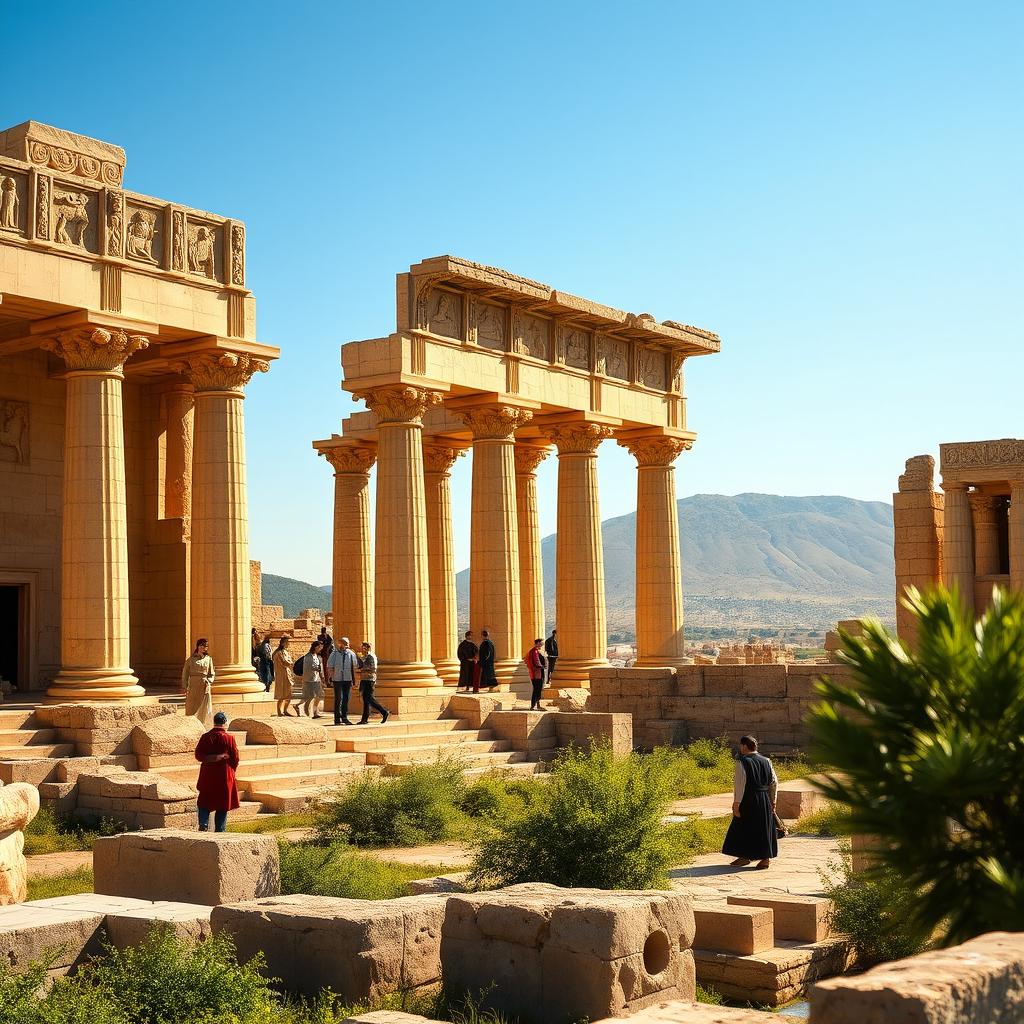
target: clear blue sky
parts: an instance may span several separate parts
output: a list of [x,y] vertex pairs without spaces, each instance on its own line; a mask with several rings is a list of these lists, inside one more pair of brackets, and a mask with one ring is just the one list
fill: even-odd
[[[332,475],[308,444],[335,431],[353,405],[339,390],[339,344],[392,329],[395,273],[424,257],[448,252],[499,266],[624,309],[701,325],[722,334],[722,353],[688,363],[689,418],[699,442],[678,464],[679,493],[759,491],[888,500],[905,458],[951,440],[1022,435],[1024,172],[1024,5],[1017,3],[404,3],[70,4],[5,4],[0,100],[2,127],[32,118],[120,144],[128,151],[127,188],[245,219],[260,339],[282,347],[282,359],[249,389],[247,408],[252,555],[269,571],[322,583],[330,580]],[[606,519],[635,507],[633,459],[609,443],[601,451],[601,511]],[[453,481],[461,567],[468,559],[469,458],[461,460]],[[541,472],[545,533],[554,529],[554,459]]]

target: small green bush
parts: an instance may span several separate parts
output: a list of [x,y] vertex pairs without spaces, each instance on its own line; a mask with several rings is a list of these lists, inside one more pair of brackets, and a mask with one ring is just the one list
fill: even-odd
[[494,829],[479,840],[470,880],[477,885],[506,885],[529,881],[541,881],[566,886],[585,886],[609,889],[658,887],[666,882],[666,871],[678,855],[677,831],[662,822],[674,794],[671,754],[662,750],[646,756],[616,757],[607,743],[585,750],[570,747],[553,763],[550,780],[538,790],[536,800],[519,812],[493,821]]
[[539,788],[545,783],[528,779],[510,777],[499,772],[492,772],[479,777],[467,787],[461,801],[461,810],[472,818],[489,818],[519,812],[534,802],[538,796]]
[[83,824],[56,816],[50,808],[42,808],[24,830],[25,839],[24,854],[30,856],[58,852],[91,851],[96,837],[114,835],[126,830],[122,823],[100,818],[95,828],[87,828]]
[[822,837],[833,837],[848,834],[847,815],[842,805],[830,801],[824,808],[812,812],[800,818],[790,829],[791,833],[812,835]]
[[[395,866],[357,852],[342,841],[336,841],[328,845],[279,841],[282,894],[299,893],[358,899],[390,899],[408,894],[408,877]],[[415,877],[421,877],[425,872],[420,868]]]
[[322,799],[315,809],[314,818],[319,843],[330,844],[343,837],[356,846],[375,847],[415,846],[443,841],[451,837],[463,819],[459,808],[464,792],[463,765],[455,759],[440,759],[434,763],[419,765],[397,778],[382,778],[367,773],[354,783]]
[[829,864],[833,874],[825,879],[825,894],[833,903],[829,924],[833,932],[846,934],[850,939],[860,965],[865,967],[918,954],[930,945],[928,932],[915,923],[917,919],[913,911],[917,901],[917,894],[907,886],[893,869],[882,866],[855,874],[845,858],[842,862]]

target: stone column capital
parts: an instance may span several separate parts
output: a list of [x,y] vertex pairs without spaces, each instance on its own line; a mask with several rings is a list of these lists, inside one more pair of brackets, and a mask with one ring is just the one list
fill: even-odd
[[941,483],[942,490],[946,493],[963,493],[967,492],[968,484],[960,481],[947,481],[943,480]]
[[354,394],[354,398],[364,400],[369,408],[375,415],[379,423],[410,423],[418,425],[422,424],[422,417],[428,408],[441,402],[443,396],[439,393],[410,385],[397,384],[384,386],[368,391]]
[[692,450],[693,439],[668,436],[667,435],[641,438],[618,438],[617,443],[628,450],[637,460],[638,468],[669,468],[682,452]]
[[178,371],[186,376],[191,382],[197,395],[206,392],[233,392],[242,397],[246,386],[257,372],[268,372],[269,362],[244,353],[218,350],[197,353],[186,357],[177,367]]
[[116,328],[82,327],[59,332],[53,337],[44,339],[40,344],[43,349],[54,352],[62,358],[70,371],[95,371],[123,375],[123,364],[131,355],[148,347],[150,343],[148,338],[140,334],[132,334]]
[[1024,480],[1010,480],[1010,490],[1011,502],[1015,500],[1024,502]]
[[543,425],[542,431],[557,447],[559,456],[568,455],[594,455],[602,442],[612,436],[612,429],[605,425],[587,422],[569,422],[565,423]]
[[996,502],[996,497],[992,495],[977,491],[969,492],[968,496],[971,506],[973,515],[976,521],[982,520],[986,521],[990,519],[994,522],[995,518]]
[[466,449],[455,447],[450,445],[435,443],[425,440],[423,448],[424,472],[429,473],[436,473],[448,476],[456,460],[465,454]]
[[333,468],[336,475],[351,474],[368,474],[376,459],[376,446],[352,444],[319,449],[319,454],[325,458]]
[[504,440],[512,438],[516,430],[528,424],[534,416],[530,410],[510,405],[494,404],[456,410],[456,414],[460,417],[472,433],[474,440]]
[[534,475],[538,467],[550,455],[550,449],[547,445],[523,444],[517,443],[514,450],[515,463],[517,475]]

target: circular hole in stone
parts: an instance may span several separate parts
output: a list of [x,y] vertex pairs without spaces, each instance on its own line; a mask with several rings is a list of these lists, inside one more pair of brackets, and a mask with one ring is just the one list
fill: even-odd
[[665,932],[660,930],[652,933],[645,942],[643,952],[643,961],[646,972],[650,975],[659,975],[669,967],[671,951],[669,939]]

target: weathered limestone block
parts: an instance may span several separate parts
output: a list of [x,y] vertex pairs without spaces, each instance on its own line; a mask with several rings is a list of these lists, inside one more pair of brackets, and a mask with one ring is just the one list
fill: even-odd
[[501,710],[512,710],[516,700],[513,694],[500,693],[473,695],[456,693],[451,696],[446,707],[445,717],[451,718],[466,719],[472,728],[481,728],[490,715]]
[[882,965],[860,975],[828,980],[815,985],[810,991],[811,1017],[815,1024],[887,1024],[896,1020],[904,1024],[1014,1024],[1024,1019],[1024,933],[996,933],[986,934],[961,945]]
[[551,701],[558,710],[568,712],[586,712],[591,695],[588,689],[577,688],[572,689],[559,689]]
[[347,1018],[344,1024],[440,1024],[442,1023],[421,1016],[400,1011],[384,1010],[370,1011]]
[[691,947],[695,927],[689,899],[683,892],[613,892],[529,884],[491,892],[450,896],[446,910],[441,953],[446,983],[464,991],[482,992],[485,1005],[505,1014],[549,1021],[598,1019],[632,1011],[662,998],[693,998],[695,981]]
[[770,909],[748,906],[721,905],[712,907],[701,907],[694,910],[696,933],[694,944],[697,948],[741,955],[751,955],[769,949],[774,945],[773,926],[773,914]]
[[279,855],[276,840],[269,836],[227,833],[201,833],[167,829],[153,832],[130,833],[97,840],[93,851],[95,891],[99,893],[199,904],[211,906],[275,895],[280,889]]
[[26,899],[27,877],[27,867],[24,855],[24,828],[37,814],[40,806],[38,789],[26,783],[14,783],[0,787],[0,906],[21,903]]
[[780,785],[778,790],[776,808],[779,817],[785,819],[797,819],[813,812],[823,809],[828,806],[828,799],[809,782],[805,780],[794,780]]
[[863,871],[875,864],[877,859],[877,854],[881,841],[878,836],[865,834],[856,834],[851,837],[852,870],[856,872]]
[[[764,1011],[741,1008],[736,1008],[684,1001],[673,1000],[659,1002],[639,1011],[630,1017],[631,1024],[772,1024],[776,1021],[788,1021],[794,1018],[773,1015],[773,1022],[767,1022],[767,1015]],[[602,1023],[604,1024],[616,1024],[617,1018]]]
[[56,776],[57,761],[50,758],[16,758],[0,761],[0,785],[9,785],[13,783],[25,783],[30,785],[37,786],[48,781]]
[[301,895],[293,895],[213,907],[211,919],[214,932],[227,931],[233,936],[241,962],[261,951],[265,954],[267,974],[281,979],[285,989],[313,996],[328,986],[346,1002],[372,1001],[390,992],[433,984],[441,978],[440,945],[447,896],[411,896],[383,902]]
[[330,734],[321,726],[311,721],[276,718],[259,719],[253,718],[235,718],[230,724],[231,732],[245,732],[247,744],[311,744],[328,741]]
[[178,902],[158,902],[134,909],[128,909],[107,913],[105,921],[106,930],[111,943],[119,949],[143,943],[155,926],[170,929],[176,937],[192,942],[203,941],[212,935],[211,919],[212,907]]
[[153,719],[175,714],[173,709],[161,706],[150,706],[83,704],[63,704],[36,708],[36,716],[42,725],[56,729],[62,742],[74,742],[79,756],[97,756],[132,753],[130,737],[135,726]]
[[32,962],[56,950],[56,958],[52,965],[52,972],[64,973],[88,957],[100,951],[100,932],[105,916],[101,913],[43,907],[34,902],[0,907],[0,961],[14,973],[22,973]]
[[585,746],[594,742],[608,740],[615,755],[623,756],[630,753],[633,748],[632,716],[625,714],[618,714],[583,712],[563,712],[555,716],[555,726],[559,745],[574,744],[578,746]]
[[458,872],[449,874],[412,880],[407,883],[411,895],[421,895],[444,894],[459,892],[465,892],[467,888],[468,872]]
[[829,919],[832,909],[832,902],[824,898],[785,894],[767,896],[745,896],[731,895],[727,897],[728,905],[767,908],[773,912],[773,930],[775,940],[790,940],[812,943],[827,939],[830,934]]
[[152,758],[165,755],[180,754],[194,754],[195,747],[205,730],[203,724],[193,716],[179,715],[169,715],[160,717],[143,722],[133,728],[130,737],[133,751],[138,758],[140,768],[149,768]]

